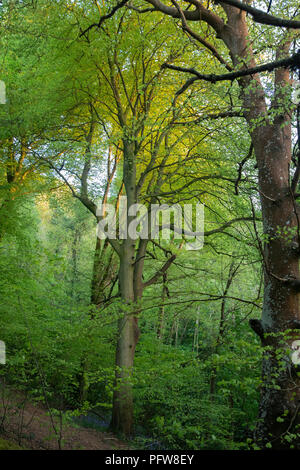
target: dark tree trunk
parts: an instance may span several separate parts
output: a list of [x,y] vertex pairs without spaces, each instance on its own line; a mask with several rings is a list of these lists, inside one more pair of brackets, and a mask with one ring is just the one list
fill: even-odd
[[[262,317],[259,330],[263,345],[270,348],[265,354],[263,361],[261,394],[258,421],[255,438],[262,447],[270,441],[273,449],[290,448],[287,433],[297,433],[297,427],[300,423],[299,409],[300,399],[300,378],[295,372],[290,359],[292,342],[299,336],[296,330],[291,334],[291,338],[282,343],[282,335],[291,325],[300,320],[299,305],[299,296],[296,286],[299,275],[299,223],[294,196],[290,183],[291,141],[291,123],[290,110],[285,107],[288,98],[286,88],[289,84],[289,69],[277,69],[275,73],[273,98],[270,110],[276,111],[276,116],[271,123],[266,102],[266,96],[258,75],[250,76],[239,80],[244,111],[257,161],[259,185],[258,189],[261,202],[264,235],[266,239],[264,248],[261,248],[264,270],[264,299]],[[224,6],[229,21],[222,33],[222,38],[230,51],[234,66],[243,61],[247,61],[248,68],[256,65],[251,45],[248,40],[249,35],[244,12],[236,8]],[[281,43],[277,50],[277,60],[288,54],[291,40]],[[296,447],[300,445],[298,436],[298,443],[292,442]],[[283,353],[283,358],[279,357],[279,351]]]
[[[256,435],[257,442],[263,444],[270,441],[273,448],[289,448],[288,434],[297,432],[296,427],[300,425],[299,407],[300,403],[300,379],[290,359],[292,342],[299,337],[299,330],[291,328],[300,320],[299,307],[299,296],[297,289],[292,280],[299,279],[299,268],[298,241],[299,221],[295,201],[290,187],[289,174],[289,165],[291,157],[290,135],[281,127],[282,121],[261,130],[260,135],[254,136],[253,141],[258,163],[261,200],[264,232],[267,237],[263,253],[265,277],[264,288],[264,300],[261,324],[263,336],[261,342],[271,350],[265,352],[263,363],[263,382]],[[289,329],[294,329],[284,340],[282,333]]]

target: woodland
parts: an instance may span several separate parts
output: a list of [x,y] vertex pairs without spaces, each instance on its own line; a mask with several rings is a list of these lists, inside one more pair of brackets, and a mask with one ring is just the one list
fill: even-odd
[[[10,418],[8,400],[16,393],[43,407],[62,425],[82,419],[96,421],[97,426],[139,449],[238,450],[300,450],[300,184],[300,9],[297,0],[4,0],[0,2],[0,74],[2,98],[0,108],[0,339],[7,355],[0,365],[0,435],[4,437]],[[189,250],[189,235],[178,236],[174,215],[167,232],[160,218],[157,235],[126,230],[143,208],[149,221],[151,205],[182,208],[187,205],[204,207],[203,246]],[[107,228],[109,207],[119,214],[125,197],[126,237],[119,226],[105,237],[99,237],[99,224]],[[195,230],[196,216],[194,211],[189,229]]]

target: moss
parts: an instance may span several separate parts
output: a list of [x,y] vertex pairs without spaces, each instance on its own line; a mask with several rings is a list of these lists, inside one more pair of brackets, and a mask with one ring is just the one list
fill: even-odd
[[0,451],[5,450],[25,450],[16,444],[10,441],[8,441],[2,438],[0,438]]

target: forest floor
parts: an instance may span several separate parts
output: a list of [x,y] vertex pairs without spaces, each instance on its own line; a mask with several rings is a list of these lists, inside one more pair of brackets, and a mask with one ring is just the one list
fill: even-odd
[[[0,397],[0,450],[5,450],[18,449],[18,445],[21,449],[32,450],[126,450],[131,448],[129,444],[119,439],[109,432],[102,432],[95,429],[91,429],[71,423],[66,423],[58,417],[51,416],[45,407],[41,404],[34,404],[19,394],[10,393],[9,397]],[[5,442],[7,442],[7,448],[5,448]]]

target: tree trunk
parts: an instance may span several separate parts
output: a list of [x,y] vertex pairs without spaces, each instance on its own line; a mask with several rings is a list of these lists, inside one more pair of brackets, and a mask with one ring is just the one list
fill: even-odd
[[168,291],[167,288],[167,275],[165,272],[163,276],[163,281],[161,299],[161,305],[159,308],[158,320],[157,333],[157,338],[161,341],[162,341],[164,332],[164,327],[165,307],[165,302]]
[[[226,317],[225,311],[226,305],[226,297],[241,263],[234,267],[234,261],[232,261],[229,271],[227,280],[225,288],[223,292],[223,296],[221,304],[220,319],[219,324],[219,328],[214,350],[215,353],[218,353],[220,345],[222,344],[224,337]],[[217,368],[214,366],[212,369],[210,380],[210,397],[213,402],[214,398],[216,387],[217,372]]]
[[132,378],[135,350],[139,338],[138,317],[137,319],[138,311],[135,307],[135,301],[142,296],[142,290],[137,289],[137,280],[140,285],[141,278],[137,279],[135,273],[135,255],[136,241],[131,239],[128,229],[130,223],[135,217],[128,215],[128,209],[136,203],[136,166],[134,145],[124,139],[124,153],[123,178],[127,199],[127,219],[126,238],[123,242],[120,255],[119,281],[121,298],[124,306],[124,311],[121,316],[118,323],[118,335],[116,353],[116,365],[115,386],[113,398],[113,407],[111,427],[116,432],[120,432],[129,438],[133,433],[133,391]]
[[[275,73],[274,92],[271,110],[276,111],[272,122],[269,116],[264,89],[257,74],[239,80],[244,111],[257,161],[259,185],[264,233],[266,241],[262,254],[264,269],[264,302],[261,322],[257,321],[263,345],[270,348],[265,354],[263,361],[262,376],[263,383],[260,400],[258,421],[255,437],[257,443],[264,447],[269,441],[274,449],[290,448],[288,433],[296,433],[300,420],[299,412],[300,398],[300,377],[296,374],[290,359],[291,344],[297,337],[297,329],[292,333],[291,338],[282,343],[282,333],[300,320],[299,305],[299,295],[291,280],[299,279],[299,218],[296,212],[296,205],[290,183],[291,139],[291,125],[290,110],[286,108],[287,99],[285,87],[289,84],[289,69],[277,69]],[[225,6],[228,22],[223,32],[223,39],[229,48],[234,66],[246,61],[248,68],[256,65],[251,45],[248,41],[249,36],[244,12],[236,8]],[[291,41],[281,42],[277,50],[277,59],[288,54]],[[284,350],[282,359],[277,353]],[[266,337],[269,332],[273,335]]]
[[[91,308],[89,313],[89,317],[92,321],[96,317],[97,311],[104,303],[106,299],[106,290],[110,283],[111,283],[115,273],[114,274],[113,250],[108,251],[109,247],[107,240],[103,241],[97,237],[96,245],[94,254],[94,258],[91,287]],[[79,403],[82,404],[88,399],[89,383],[88,373],[89,371],[89,352],[85,350],[83,353],[80,366],[80,371],[78,376],[79,388]]]
[[71,289],[71,297],[73,298],[75,297],[76,289],[78,278],[78,265],[77,267],[78,261],[78,248],[80,241],[80,231],[77,229],[75,229],[73,241],[72,246],[72,268]]
[[97,237],[96,245],[94,255],[94,259],[92,276],[91,289],[91,304],[100,307],[106,299],[106,291],[108,287],[112,282],[116,274],[116,268],[115,263],[113,259],[113,250],[109,246],[106,238],[105,242]]
[[[266,238],[265,248],[261,249],[264,268],[264,301],[261,321],[253,319],[251,326],[260,336],[264,345],[268,346],[263,362],[263,380],[256,437],[257,442],[263,446],[270,441],[273,448],[290,448],[290,435],[299,432],[300,418],[299,414],[300,400],[300,377],[290,360],[291,346],[294,340],[299,338],[300,315],[299,310],[299,252],[299,218],[290,182],[289,168],[291,160],[291,109],[283,109],[288,107],[285,87],[289,82],[289,69],[277,69],[275,73],[274,94],[270,114],[267,105],[270,96],[265,93],[258,73],[239,79],[239,83],[243,105],[243,113],[247,122],[258,166],[259,191],[261,202],[264,233]],[[222,2],[219,2],[227,17],[227,21],[200,2],[188,1],[188,5],[198,5],[195,9],[187,9],[183,14],[179,6],[173,7],[157,0],[146,0],[156,9],[168,15],[182,20],[183,27],[194,39],[199,37],[199,33],[191,32],[185,22],[190,20],[205,22],[215,30],[217,38],[222,40],[229,50],[233,67],[246,69],[256,66],[255,56],[252,49],[252,42],[248,30],[245,11]],[[293,34],[289,31],[289,39],[279,45],[277,52],[277,59],[288,54]],[[280,336],[287,328],[292,328],[291,338],[281,345]],[[300,448],[299,433],[292,444]],[[283,359],[275,355],[279,349],[283,350]],[[274,30],[274,41],[279,36]],[[266,332],[274,335],[266,337]],[[257,19],[253,16],[254,24]],[[221,56],[220,61],[225,64]]]
[[124,241],[123,252],[120,258],[120,266],[119,277],[121,296],[124,303],[124,312],[118,323],[118,334],[116,354],[116,365],[115,388],[113,398],[113,409],[111,427],[116,432],[120,432],[129,438],[133,433],[133,393],[132,376],[134,361],[135,350],[139,337],[139,333],[137,313],[134,307],[134,265],[133,261],[134,257],[135,247],[134,243],[129,239]]
[[136,345],[139,337],[139,331],[136,316],[125,314],[124,318],[120,319],[118,324],[119,336],[117,344],[116,359],[116,388],[114,391],[112,421],[111,426],[114,431],[123,433],[127,438],[133,434],[133,395],[132,374],[134,362],[134,357]]
[[[292,282],[286,282],[287,279],[299,279],[299,267],[298,250],[295,250],[295,242],[298,242],[299,221],[294,200],[289,181],[289,166],[291,155],[290,138],[284,128],[280,127],[281,121],[261,130],[260,135],[254,136],[253,141],[258,163],[264,233],[268,236],[263,255],[265,267],[264,300],[261,324],[263,334],[273,333],[277,336],[262,336],[262,343],[271,349],[265,353],[263,361],[263,383],[259,411],[259,419],[256,431],[256,440],[263,445],[267,442],[271,442],[273,448],[289,448],[288,433],[296,433],[296,426],[300,424],[299,406],[300,402],[300,378],[296,373],[290,358],[292,342],[299,337],[299,331],[295,330],[290,334],[290,338],[283,340],[282,333],[290,328],[300,320],[299,307],[299,295]],[[278,353],[284,349],[283,358]],[[300,444],[298,436],[298,449]]]

